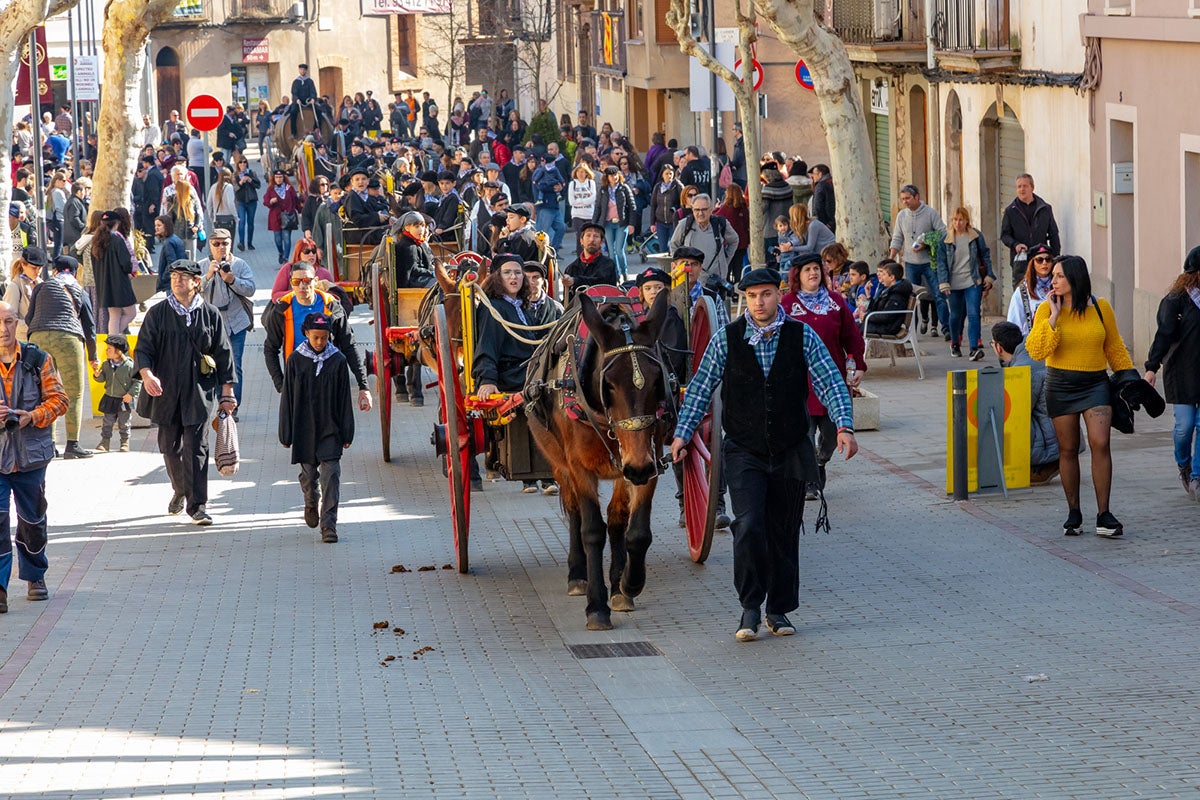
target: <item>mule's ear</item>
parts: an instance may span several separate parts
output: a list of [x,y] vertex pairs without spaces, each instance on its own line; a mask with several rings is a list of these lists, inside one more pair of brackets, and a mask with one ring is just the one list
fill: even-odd
[[440,259],[435,259],[434,264],[434,271],[437,282],[444,294],[451,294],[457,292],[457,287],[444,266],[444,262]]
[[615,332],[609,324],[604,320],[592,298],[584,293],[577,295],[583,319],[592,338],[605,350],[610,349],[613,345],[611,344],[615,337]]

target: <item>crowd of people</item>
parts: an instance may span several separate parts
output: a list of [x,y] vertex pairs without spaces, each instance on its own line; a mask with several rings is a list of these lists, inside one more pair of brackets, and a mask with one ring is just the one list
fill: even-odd
[[[795,544],[806,501],[824,501],[827,467],[835,451],[856,452],[850,400],[866,369],[868,339],[898,337],[909,324],[948,344],[950,356],[982,361],[990,350],[1003,366],[1032,369],[1031,477],[1038,484],[1060,474],[1068,511],[1064,534],[1082,533],[1079,454],[1090,448],[1097,508],[1096,533],[1113,539],[1124,531],[1109,507],[1111,476],[1110,430],[1131,407],[1152,406],[1157,373],[1166,364],[1166,399],[1175,406],[1175,456],[1183,489],[1200,501],[1200,390],[1194,380],[1200,333],[1200,250],[1193,251],[1160,309],[1157,334],[1142,375],[1135,373],[1108,302],[1093,297],[1086,262],[1065,253],[1051,205],[1034,193],[1033,176],[1019,175],[1000,227],[1015,291],[985,348],[983,302],[1000,282],[988,243],[966,207],[954,208],[948,224],[911,183],[901,188],[886,257],[854,260],[838,238],[836,197],[830,168],[771,151],[750,171],[739,125],[711,151],[655,133],[645,154],[606,122],[596,129],[586,112],[558,117],[545,108],[526,123],[505,91],[454,98],[445,117],[429,93],[399,92],[384,106],[368,91],[334,101],[321,95],[302,64],[289,96],[251,111],[232,103],[217,130],[218,148],[206,162],[202,139],[172,111],[160,126],[145,118],[129,207],[90,209],[89,159],[70,170],[72,120],[50,120],[44,209],[33,208],[32,171],[16,160],[10,217],[17,257],[0,306],[0,367],[34,355],[4,341],[29,341],[46,354],[39,403],[26,403],[38,431],[67,414],[66,458],[88,458],[78,439],[84,363],[105,386],[100,449],[127,448],[133,408],[154,421],[173,491],[167,510],[207,526],[208,423],[218,410],[236,418],[242,397],[244,340],[254,325],[255,276],[238,252],[255,249],[255,214],[265,206],[280,268],[263,318],[265,365],[280,398],[280,439],[300,466],[305,520],[327,542],[337,541],[339,457],[353,439],[350,380],[362,411],[373,404],[348,318],[353,305],[329,271],[346,244],[375,244],[392,232],[400,287],[432,287],[437,257],[468,248],[491,258],[472,377],[479,395],[520,390],[533,345],[508,335],[506,326],[543,330],[565,312],[547,285],[546,255],[572,234],[576,255],[561,273],[566,293],[597,284],[635,285],[644,307],[670,285],[670,274],[656,267],[630,273],[628,254],[639,249],[668,254],[667,264],[688,271],[693,298],[707,292],[726,320],[736,290],[746,309],[710,341],[676,427],[672,455],[680,460],[704,407],[719,385],[728,405],[760,408],[759,415],[727,415],[725,467],[734,518],[720,501],[718,525],[733,527],[740,641],[756,637],[764,604],[771,634],[794,632],[786,614],[795,608],[798,562]],[[246,156],[247,141],[257,137],[261,148],[280,119],[296,125],[305,106],[317,111],[313,127],[293,131],[313,141],[315,172],[303,197],[282,168],[260,176]],[[154,274],[164,299],[148,311],[133,358],[126,337],[138,306],[132,280],[141,273]],[[42,593],[37,528],[22,512],[17,549],[31,596]],[[422,406],[422,382],[418,366],[381,389]],[[746,181],[763,186],[763,229],[751,231]],[[29,244],[38,214],[50,230],[46,249]],[[29,457],[17,466],[44,481],[45,462]],[[767,264],[748,263],[753,238],[763,242]],[[682,321],[662,333],[682,352]],[[19,504],[38,502],[23,483],[13,481]],[[556,493],[554,482],[524,483],[523,491]],[[96,355],[96,332],[108,332],[103,364]],[[23,148],[28,121],[19,124],[14,143]]]

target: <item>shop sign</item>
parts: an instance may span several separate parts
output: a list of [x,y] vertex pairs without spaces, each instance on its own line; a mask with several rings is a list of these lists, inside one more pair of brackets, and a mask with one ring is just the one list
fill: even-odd
[[369,15],[416,14],[452,14],[452,0],[362,0],[362,14]]
[[242,47],[243,56],[242,61],[245,63],[269,63],[269,42],[267,37],[244,37]]
[[870,109],[875,115],[889,116],[889,91],[887,79],[883,78],[877,78],[872,81],[870,96]]

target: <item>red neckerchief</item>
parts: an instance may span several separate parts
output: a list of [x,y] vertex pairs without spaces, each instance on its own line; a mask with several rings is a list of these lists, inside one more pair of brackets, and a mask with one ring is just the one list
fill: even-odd
[[419,244],[423,244],[425,240],[412,235],[411,233],[406,230],[402,234]]
[[601,255],[601,251],[597,251],[595,254],[590,257],[587,256],[586,251],[581,251],[579,254],[579,259],[582,263],[586,264],[590,264],[595,260]]

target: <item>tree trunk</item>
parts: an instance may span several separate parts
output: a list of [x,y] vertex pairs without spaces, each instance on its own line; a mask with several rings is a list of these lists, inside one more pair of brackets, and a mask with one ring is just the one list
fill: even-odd
[[755,8],[781,40],[806,62],[814,83],[830,156],[830,166],[836,192],[838,238],[856,259],[872,261],[884,250],[885,234],[873,166],[874,160],[857,80],[844,45],[836,35],[817,24],[812,0],[752,0]]
[[758,177],[758,164],[761,151],[756,121],[758,112],[752,77],[753,67],[752,60],[746,54],[751,53],[751,45],[754,40],[754,7],[750,7],[748,15],[742,13],[740,0],[737,9],[737,19],[743,64],[741,77],[699,46],[690,32],[688,0],[672,0],[665,20],[675,33],[682,52],[697,59],[702,66],[714,73],[732,90],[742,118],[747,177],[747,200],[749,211],[750,242],[741,244],[748,250],[750,265],[761,266],[766,264],[765,242],[761,233],[764,228],[762,196],[762,184]]
[[[0,51],[7,54],[0,63],[0,86],[6,87],[0,94],[0,150],[0,208],[7,209],[12,197],[12,137],[14,109],[14,96],[7,93],[8,88],[14,85],[19,69],[22,49],[33,29],[51,15],[58,14],[73,7],[78,0],[12,0],[0,13]],[[7,275],[12,260],[13,236],[8,224],[6,214],[4,224],[0,225],[0,266]],[[32,124],[40,124],[40,114],[33,113]]]
[[145,60],[145,47],[152,29],[170,16],[179,0],[110,0],[105,8],[102,44],[105,53],[104,68],[104,90],[97,124],[98,154],[93,183],[91,207],[106,210],[130,204],[131,187],[139,148],[136,134],[140,127],[141,110],[138,106]]

